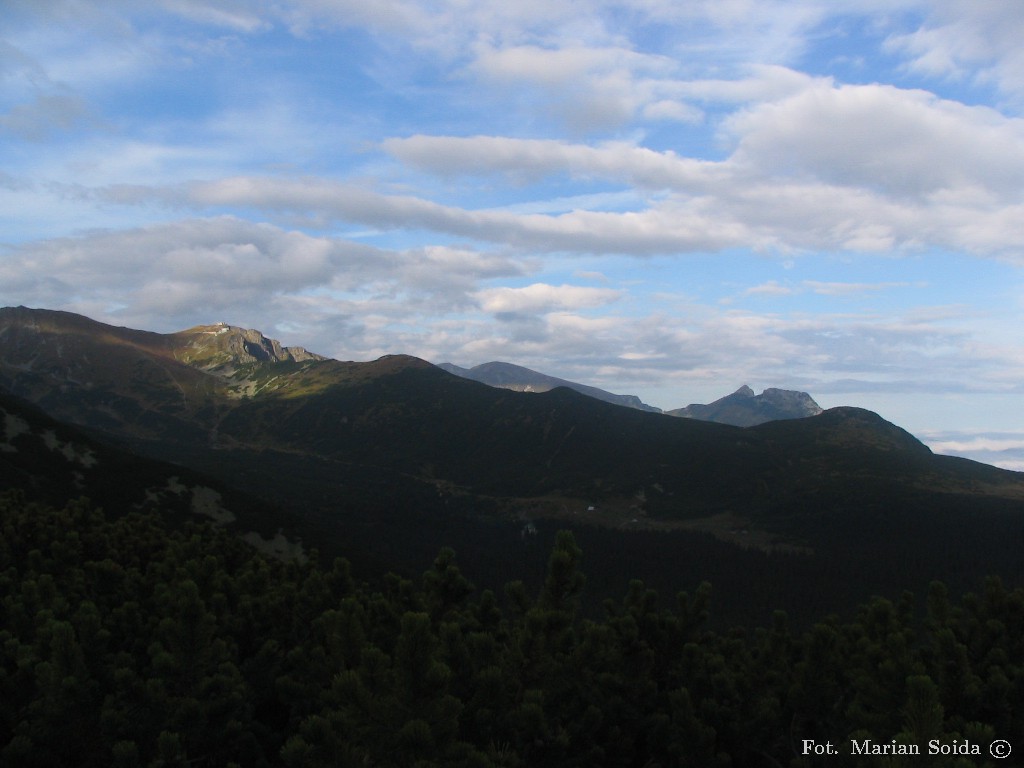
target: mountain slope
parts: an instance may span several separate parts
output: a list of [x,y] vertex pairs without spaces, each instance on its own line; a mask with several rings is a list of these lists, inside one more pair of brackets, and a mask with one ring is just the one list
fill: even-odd
[[[965,585],[989,571],[1013,580],[1022,576],[1017,544],[1024,533],[1024,475],[934,454],[912,436],[869,411],[839,407],[809,418],[772,421],[750,429],[623,408],[560,387],[537,395],[495,388],[450,374],[417,358],[395,355],[360,364],[306,356],[217,325],[166,335],[119,329],[64,313],[0,309],[0,382],[49,413],[140,453],[209,474],[290,512],[302,537],[326,553],[348,556],[365,573],[397,568],[420,573],[442,546],[455,546],[468,571],[490,586],[544,572],[530,543],[535,529],[547,545],[556,527],[571,526],[597,564],[591,582],[596,601],[634,576],[672,591],[707,577],[726,587],[727,619],[748,615],[752,605],[823,611],[886,590],[917,589],[935,577]],[[268,354],[224,344],[234,333]]]
[[770,388],[757,395],[745,384],[735,392],[709,404],[692,404],[683,408],[667,411],[669,415],[745,427],[753,426],[775,420],[803,418],[820,414],[822,410],[809,394],[802,392]]
[[61,506],[69,500],[83,496],[113,516],[140,510],[155,509],[180,521],[197,515],[229,528],[260,549],[279,556],[304,558],[303,547],[296,537],[287,538],[282,530],[290,526],[289,515],[259,499],[200,472],[143,457],[97,441],[78,428],[56,421],[25,401],[0,390],[0,490],[18,489],[31,501]]
[[560,387],[565,387],[602,401],[650,412],[661,413],[660,409],[643,403],[636,395],[621,395],[608,392],[604,390],[551,376],[520,366],[496,361],[478,365],[468,369],[462,368],[451,363],[441,363],[438,367],[455,375],[495,387],[521,392],[545,392]]
[[[814,418],[774,422],[749,429],[616,407],[562,387],[534,395],[494,388],[453,376],[419,359],[394,354],[366,364],[331,360],[300,350],[291,351],[253,331],[224,326],[204,326],[181,333],[162,335],[112,327],[69,314],[20,309],[0,311],[0,384],[61,418],[115,436],[150,454],[194,466],[232,464],[231,451],[247,456],[270,452],[295,465],[305,456],[321,468],[312,474],[348,484],[356,496],[371,498],[380,484],[438,489],[461,498],[569,498],[590,506],[595,500],[635,508],[652,518],[683,519],[729,510],[745,515],[761,514],[805,487],[836,495],[839,506],[854,504],[849,476],[868,486],[897,484],[920,491],[939,484],[949,492],[1015,497],[1023,483],[1019,474],[999,471],[980,484],[972,468],[938,461],[924,445],[879,417],[856,409],[833,409]],[[736,399],[757,400],[741,390]]]
[[218,417],[236,400],[260,391],[296,390],[296,377],[303,377],[304,386],[316,388],[318,382],[303,375],[309,365],[326,360],[300,348],[287,348],[255,331],[226,325],[202,326],[172,334],[159,334],[103,324],[71,313],[17,307],[0,309],[0,387],[37,404],[56,417],[116,435],[148,440],[179,440],[189,442],[215,440]]

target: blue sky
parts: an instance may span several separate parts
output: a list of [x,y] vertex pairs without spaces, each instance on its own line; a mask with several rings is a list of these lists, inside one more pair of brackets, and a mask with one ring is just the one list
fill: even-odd
[[242,325],[340,359],[366,360],[397,351],[466,366],[499,359],[643,399],[665,409],[716,399],[744,385],[808,390],[821,404],[870,407],[940,449],[1024,470],[1024,54],[1024,6],[1017,0],[965,3],[958,0],[649,0],[574,2],[567,0],[231,0],[6,1],[0,32],[0,303],[65,309],[117,324],[166,332],[217,320]]

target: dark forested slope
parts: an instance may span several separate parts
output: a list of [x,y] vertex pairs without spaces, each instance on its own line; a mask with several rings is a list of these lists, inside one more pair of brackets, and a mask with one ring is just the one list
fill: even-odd
[[[782,613],[761,629],[714,632],[703,628],[716,599],[706,583],[662,601],[639,581],[625,585],[599,618],[580,617],[587,559],[568,532],[556,536],[543,582],[535,592],[512,582],[499,594],[475,591],[446,549],[418,579],[390,577],[372,589],[352,578],[345,561],[286,565],[270,560],[210,524],[174,526],[154,511],[110,518],[81,500],[56,510],[8,492],[0,500],[0,764],[24,766],[413,766],[783,766],[803,768],[822,764],[807,745],[834,745],[829,766],[893,765],[851,754],[864,740],[922,750],[906,764],[957,767],[994,765],[987,750],[995,739],[1024,744],[1022,721],[1015,713],[1024,681],[1024,593],[991,580],[979,594],[952,601],[941,583],[930,586],[925,617],[915,621],[912,599],[866,601],[847,622],[825,618],[804,631],[793,631]],[[932,743],[948,753],[927,756]]]

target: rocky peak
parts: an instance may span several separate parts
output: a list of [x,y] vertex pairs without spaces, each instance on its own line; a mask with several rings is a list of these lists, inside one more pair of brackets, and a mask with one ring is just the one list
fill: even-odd
[[767,388],[760,396],[764,402],[781,411],[792,414],[796,417],[803,416],[814,416],[823,412],[821,408],[807,392],[788,390],[773,388]]
[[242,366],[263,362],[298,362],[327,359],[300,347],[284,347],[279,341],[267,338],[258,330],[241,328],[223,323],[217,323],[213,325],[197,326],[174,335],[180,341],[177,357],[184,362],[205,371],[229,375]]
[[746,427],[776,420],[803,418],[820,414],[822,410],[809,394],[805,392],[770,388],[758,395],[746,384],[733,393],[709,404],[694,404],[667,412],[671,415]]

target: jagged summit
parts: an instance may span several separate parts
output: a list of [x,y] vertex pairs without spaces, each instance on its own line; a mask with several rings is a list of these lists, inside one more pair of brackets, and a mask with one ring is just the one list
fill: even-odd
[[732,394],[708,404],[692,404],[682,408],[668,411],[669,415],[746,427],[753,426],[771,421],[819,415],[823,411],[807,392],[771,388],[765,389],[761,395],[756,395],[748,385],[744,384]]
[[201,325],[171,335],[178,341],[176,355],[178,359],[202,370],[229,376],[239,366],[261,362],[289,362],[320,361],[328,359],[299,347],[284,347],[278,340],[268,338],[258,330],[243,328],[220,322],[210,325]]
[[145,381],[174,380],[176,389],[188,398],[210,391],[209,376],[243,386],[255,365],[291,362],[324,361],[328,359],[299,347],[287,347],[256,330],[220,323],[198,326],[174,333],[162,334],[110,325],[68,312],[20,307],[0,308],[0,336],[3,340],[4,353],[0,363],[0,383],[9,378],[21,378],[21,386],[28,386],[22,374],[32,372],[36,378],[35,385],[44,388],[53,384],[89,389],[109,384],[115,389],[141,386]]

